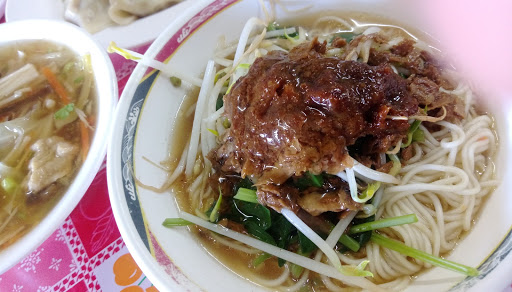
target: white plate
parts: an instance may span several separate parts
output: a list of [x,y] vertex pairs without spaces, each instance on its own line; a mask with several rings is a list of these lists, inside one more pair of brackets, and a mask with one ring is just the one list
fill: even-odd
[[[92,35],[105,49],[111,41],[115,41],[120,47],[132,47],[153,41],[168,25],[174,19],[185,9],[192,5],[194,1],[185,1],[149,16],[139,19],[129,25],[110,27]],[[5,14],[7,22],[26,19],[47,19],[64,20],[64,5],[62,0],[8,0],[6,7]],[[7,0],[0,0],[1,2]]]
[[[162,291],[259,291],[263,289],[236,275],[208,254],[191,234],[184,228],[167,229],[161,225],[166,217],[178,217],[172,194],[159,194],[137,186],[133,174],[144,183],[153,186],[161,186],[167,174],[147,161],[159,162],[167,159],[177,110],[186,92],[184,88],[173,88],[168,79],[140,64],[134,72],[125,88],[117,110],[108,152],[108,183],[111,202],[116,221],[128,248],[136,261],[152,282]],[[505,149],[512,149],[512,133],[508,130],[512,125],[512,103],[508,102],[491,108],[496,117],[500,139],[500,155],[497,160],[497,173],[505,182],[489,199],[472,231],[447,258],[480,268],[481,277],[437,281],[454,275],[442,269],[435,268],[421,275],[418,280],[427,280],[429,284],[411,286],[407,291],[499,291],[509,284],[512,271],[512,236],[509,231],[512,224],[512,198],[507,191],[512,188],[512,162],[510,152]],[[147,56],[162,61],[186,75],[199,76],[203,73],[207,60],[211,59],[219,37],[225,35],[228,41],[234,41],[240,33],[245,22],[252,16],[262,17],[257,1],[218,0],[213,2],[202,0],[174,20],[147,51]],[[409,3],[404,1],[382,0],[353,1],[345,0],[343,8],[385,15],[422,28],[414,14],[405,12]],[[341,9],[337,0],[315,2],[315,10]]]

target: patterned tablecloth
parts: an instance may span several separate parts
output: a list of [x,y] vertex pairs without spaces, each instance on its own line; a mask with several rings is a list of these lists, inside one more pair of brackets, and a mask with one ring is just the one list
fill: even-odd
[[[85,195],[73,212],[51,236],[39,247],[15,266],[0,276],[0,291],[5,292],[89,291],[157,292],[158,291],[144,275],[129,253],[117,228],[111,208],[108,194],[105,162],[101,168]],[[124,88],[128,79],[136,64],[132,61],[127,61],[116,55],[110,55],[115,68],[120,94]],[[144,44],[131,49],[142,53],[147,50],[150,44]],[[503,292],[512,292],[512,286],[508,286]],[[0,23],[6,22],[2,17]]]

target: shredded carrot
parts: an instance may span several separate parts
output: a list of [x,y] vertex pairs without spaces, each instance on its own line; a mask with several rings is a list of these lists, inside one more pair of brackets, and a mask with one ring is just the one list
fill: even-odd
[[85,122],[80,122],[81,143],[82,148],[81,146],[82,161],[85,161],[89,150],[90,145],[89,136],[89,129],[86,127],[88,126],[83,123]]
[[70,103],[70,100],[66,91],[64,87],[60,82],[55,74],[47,67],[42,67],[41,69],[43,74],[44,74],[50,84],[50,85],[60,98],[65,105],[66,103],[66,105]]
[[96,122],[96,117],[94,116],[89,116],[87,119],[87,121],[91,127],[95,127],[94,126]]

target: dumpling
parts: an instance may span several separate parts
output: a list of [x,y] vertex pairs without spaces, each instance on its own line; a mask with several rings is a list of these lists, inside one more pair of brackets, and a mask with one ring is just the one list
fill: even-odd
[[126,25],[131,23],[139,18],[144,17],[164,9],[183,0],[64,0],[65,6],[64,18],[68,21],[72,22],[82,27],[91,33],[95,33],[109,27],[117,25]]
[[82,27],[91,33],[95,33],[115,24],[110,17],[108,12],[110,5],[110,0],[65,0],[65,13],[64,15],[65,19]]
[[110,7],[108,13],[111,19],[115,22],[121,25],[125,25],[132,22],[138,18],[146,16],[154,13],[170,6],[182,0],[110,0]]

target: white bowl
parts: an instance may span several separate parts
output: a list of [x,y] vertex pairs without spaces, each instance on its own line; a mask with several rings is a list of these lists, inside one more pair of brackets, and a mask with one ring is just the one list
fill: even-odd
[[85,193],[90,185],[104,160],[106,152],[107,140],[111,118],[118,98],[117,82],[111,61],[105,51],[91,38],[89,34],[73,25],[63,22],[47,20],[28,20],[22,21],[0,24],[0,46],[13,41],[34,40],[46,40],[65,45],[79,55],[90,54],[98,98],[97,102],[98,108],[97,125],[87,158],[68,189],[59,201],[43,220],[16,242],[0,252],[0,274],[17,263],[43,242],[46,238],[50,236],[73,210]]
[[[178,217],[172,194],[158,194],[135,185],[133,174],[147,185],[160,186],[166,177],[164,173],[145,159],[155,162],[165,161],[171,142],[173,126],[180,103],[186,92],[182,89],[174,88],[165,77],[155,74],[144,65],[139,65],[133,73],[123,93],[117,111],[108,152],[108,180],[110,197],[115,217],[126,245],[136,261],[155,286],[162,291],[258,291],[264,289],[236,275],[209,255],[192,235],[183,228],[168,229],[162,226],[162,221],[168,217]],[[446,278],[444,269],[436,268],[420,275],[415,285],[410,287],[409,291],[486,291],[499,291],[511,282],[512,264],[512,235],[510,231],[512,224],[512,198],[507,191],[512,188],[511,169],[512,161],[509,152],[512,146],[512,137],[508,129],[512,124],[512,104],[508,102],[498,105],[489,105],[496,118],[500,141],[497,168],[498,177],[504,179],[503,183],[489,199],[471,232],[447,258],[480,268],[480,277],[445,281],[434,281]],[[149,57],[168,62],[173,68],[187,75],[199,76],[204,71],[207,60],[211,59],[219,37],[225,35],[228,41],[236,41],[246,21],[253,16],[263,17],[257,1],[227,1],[200,1],[172,22],[146,53]],[[316,1],[309,12],[331,10],[362,11],[397,19],[402,23],[428,31],[412,8],[408,1],[355,1]],[[425,280],[433,280],[428,284],[420,284]],[[278,10],[278,19],[284,12]]]

